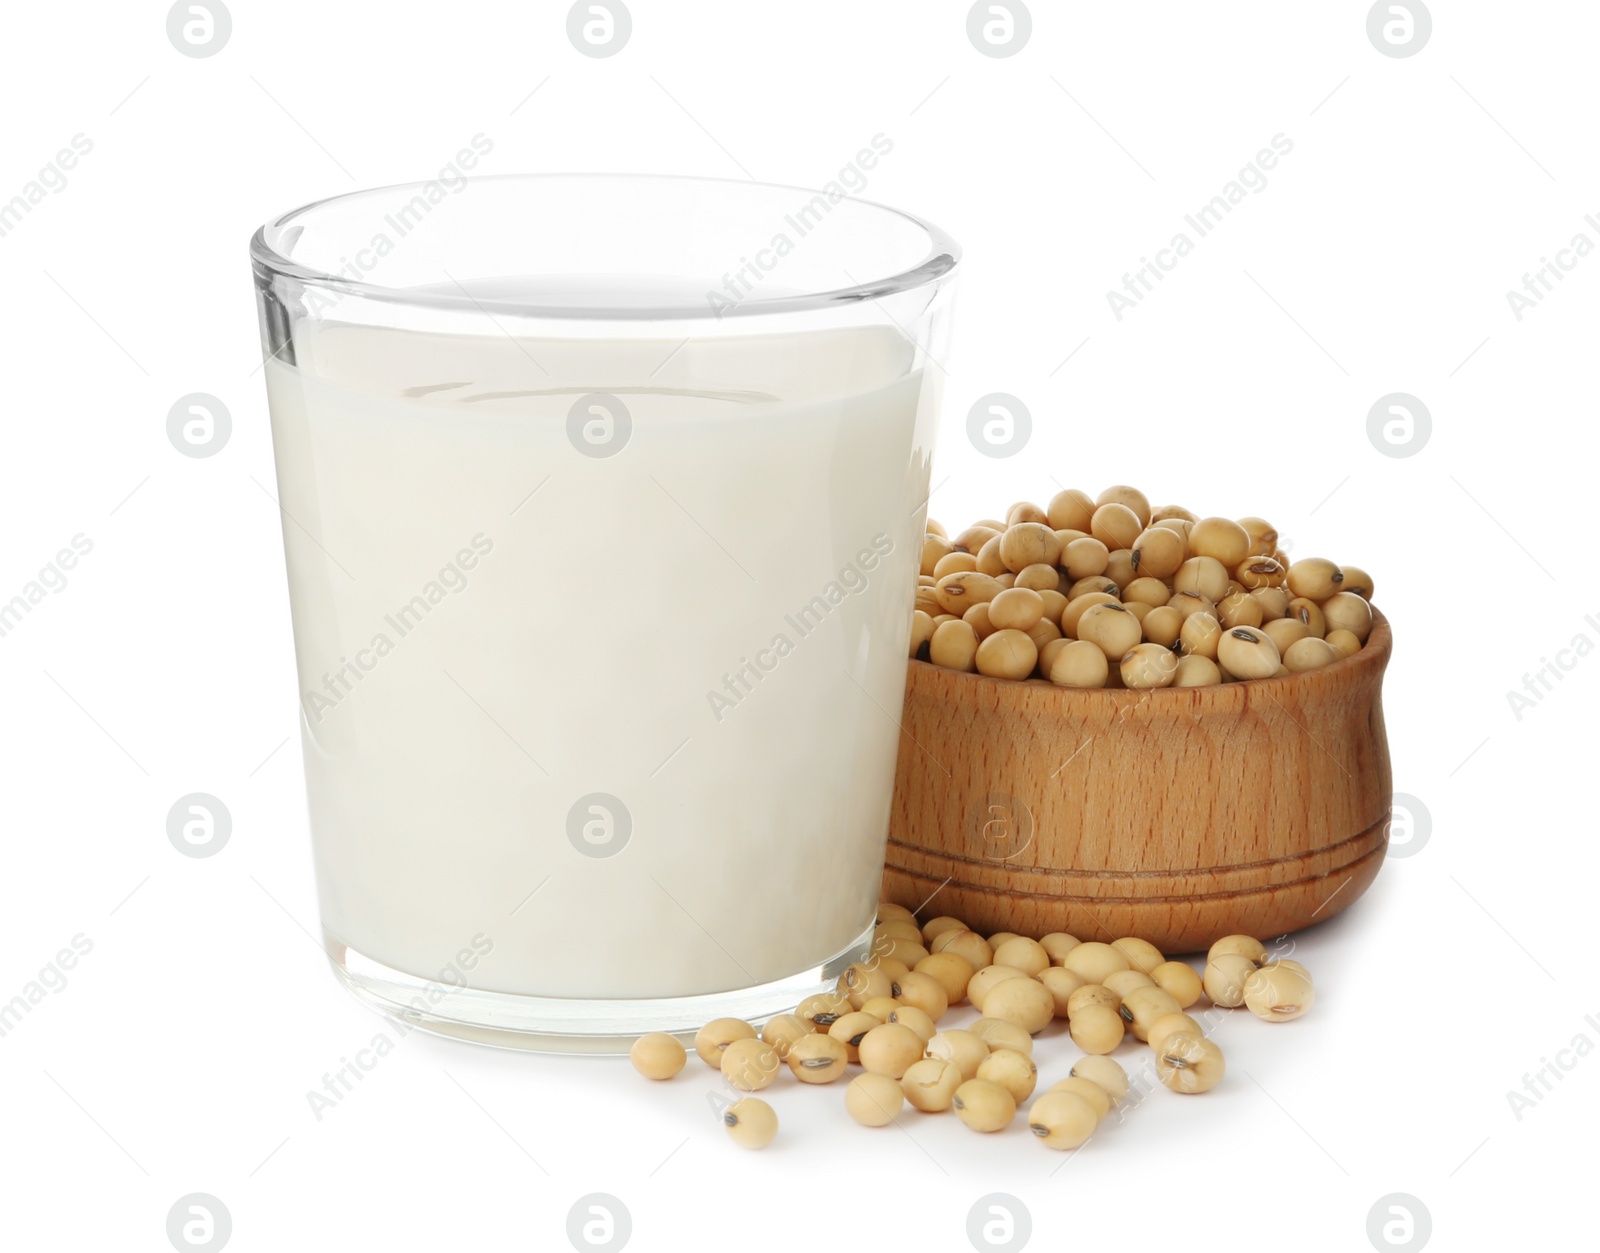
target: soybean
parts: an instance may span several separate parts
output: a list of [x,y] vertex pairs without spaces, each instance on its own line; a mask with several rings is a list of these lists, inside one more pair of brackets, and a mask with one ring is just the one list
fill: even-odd
[[723,1122],[731,1139],[742,1148],[759,1149],[770,1143],[777,1133],[778,1123],[776,1113],[766,1102],[754,1097],[747,1097],[728,1106],[723,1115]]
[[755,1030],[747,1021],[731,1018],[720,1018],[707,1023],[698,1030],[694,1039],[695,1051],[705,1064],[715,1069],[720,1068],[723,1051],[736,1040],[753,1039],[758,1035]]
[[911,1065],[902,1077],[900,1085],[907,1103],[921,1112],[942,1112],[951,1108],[954,1095],[964,1079],[961,1070],[955,1062],[936,1057],[925,1057]]
[[953,1095],[952,1105],[961,1121],[974,1130],[987,1133],[998,1131],[1010,1123],[1016,1112],[1016,1101],[1005,1088],[990,1080],[975,1078],[961,1084]]
[[630,1049],[630,1060],[636,1071],[647,1078],[658,1080],[671,1079],[681,1072],[686,1062],[686,1051],[681,1043],[672,1035],[661,1032],[653,1032],[640,1036]]
[[858,1076],[851,1081],[846,1090],[845,1102],[846,1110],[855,1121],[865,1126],[880,1127],[892,1123],[903,1107],[905,1099],[900,1082],[884,1074],[870,1072]]
[[1092,1135],[1099,1122],[1095,1109],[1079,1093],[1051,1091],[1040,1097],[1026,1113],[1029,1131],[1048,1147],[1062,1151],[1080,1148]]

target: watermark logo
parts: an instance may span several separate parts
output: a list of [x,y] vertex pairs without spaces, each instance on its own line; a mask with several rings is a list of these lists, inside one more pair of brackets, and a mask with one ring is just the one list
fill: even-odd
[[755,657],[741,656],[739,665],[730,673],[723,673],[721,689],[707,689],[706,696],[710,713],[717,723],[752,694],[758,684],[796,650],[801,642],[821,628],[836,609],[850,597],[867,589],[872,572],[893,552],[893,541],[884,533],[873,536],[870,548],[863,548],[810,600],[784,616],[784,629],[775,634],[765,648],[755,650]]
[[1011,794],[991,794],[969,809],[967,816],[967,828],[970,844],[986,859],[1004,861],[1017,856],[1031,844],[1036,824],[1030,808],[1021,798]]
[[170,1209],[166,1223],[167,1235],[173,1247],[181,1253],[214,1253],[224,1248],[230,1238],[232,1229],[231,1215],[224,1203],[213,1195],[202,1193],[192,1193],[179,1198]]
[[1021,51],[1030,40],[1032,27],[1031,13],[1021,0],[978,0],[969,11],[966,24],[968,38],[978,52],[992,58],[1007,58]]
[[[376,230],[364,245],[354,241],[338,267],[330,273],[358,284],[380,270],[411,234],[424,229],[433,214],[467,189],[473,181],[471,173],[495,148],[494,140],[479,131],[440,168],[433,179],[404,189],[410,196],[402,203],[391,201],[392,208],[382,215],[383,228]],[[316,286],[307,289],[303,297],[307,313],[324,313],[335,309],[347,298],[348,290]],[[272,349],[274,355],[282,351],[282,344]]]
[[1182,261],[1194,251],[1199,241],[1211,234],[1241,205],[1267,188],[1270,181],[1268,175],[1294,148],[1294,140],[1281,132],[1274,135],[1211,199],[1183,218],[1183,227],[1173,233],[1166,246],[1154,250],[1154,257],[1141,256],[1138,266],[1123,275],[1121,289],[1107,289],[1106,300],[1115,320],[1121,322],[1126,314],[1137,308]]
[[1406,858],[1416,855],[1427,843],[1431,835],[1432,823],[1430,812],[1421,800],[1408,794],[1393,793],[1390,802],[1390,816],[1386,826],[1387,858]]
[[50,195],[62,192],[69,185],[68,172],[74,169],[82,158],[94,150],[93,140],[81,132],[71,138],[69,147],[63,147],[8,201],[0,202],[0,239],[10,234],[33,209],[44,202]]
[[1032,1233],[1031,1213],[1021,1200],[1011,1194],[993,1193],[981,1197],[969,1210],[966,1226],[969,1242],[978,1253],[1017,1253],[1027,1245]]
[[629,41],[632,28],[631,14],[621,0],[578,0],[568,12],[566,27],[569,40],[578,52],[592,58],[607,58],[621,51]]
[[631,837],[633,823],[629,809],[619,797],[605,793],[591,793],[580,797],[569,810],[566,826],[569,840],[577,851],[587,857],[599,859],[614,856],[625,848]]
[[[1509,288],[1505,297],[1514,320],[1520,323],[1526,314],[1539,306],[1543,301],[1567,275],[1576,269],[1580,261],[1595,251],[1595,240],[1583,229],[1571,237],[1567,246],[1556,250],[1554,258],[1541,256],[1541,266],[1530,273],[1524,272],[1521,291]],[[1583,220],[1588,228],[1600,232],[1600,216],[1590,212]]]
[[1367,432],[1370,444],[1381,454],[1396,459],[1408,458],[1422,451],[1431,438],[1432,424],[1431,415],[1425,404],[1413,394],[1397,392],[1383,395],[1372,405],[1367,418]]
[[232,24],[229,9],[219,0],[178,0],[169,11],[166,22],[168,40],[180,54],[193,58],[207,58],[221,51],[231,36]]
[[0,600],[0,638],[7,636],[40,604],[51,594],[58,594],[68,586],[67,572],[73,570],[81,558],[93,550],[93,541],[81,532],[71,538],[69,547],[62,547],[52,560],[39,569],[35,578],[27,582],[19,593],[7,600]]
[[231,834],[231,814],[223,802],[214,796],[204,793],[192,793],[179,798],[172,806],[167,817],[167,831],[169,840],[178,851],[188,857],[200,859],[213,856],[225,846]]
[[1432,21],[1430,12],[1420,0],[1377,0],[1367,14],[1366,27],[1369,40],[1377,51],[1390,58],[1407,58],[1421,51],[1431,37]]
[[869,146],[860,148],[852,159],[805,201],[783,216],[781,225],[761,244],[740,255],[738,267],[723,275],[721,289],[707,290],[705,299],[713,315],[720,319],[736,309],[757,291],[814,230],[826,220],[835,207],[853,196],[860,196],[868,186],[869,174],[894,148],[893,140],[881,132],[872,135]]
[[[308,1090],[305,1097],[315,1122],[319,1122],[349,1096],[355,1085],[375,1069],[380,1061],[394,1051],[398,1042],[385,1031],[378,1031],[365,1046],[356,1050],[354,1058],[341,1055],[339,1067],[330,1073],[324,1073],[322,1090]],[[392,1025],[401,1040],[413,1028],[401,1019]]]
[[374,632],[366,646],[354,650],[354,657],[340,656],[338,666],[323,674],[322,689],[307,689],[302,696],[304,710],[311,720],[319,722],[353,693],[356,687],[448,598],[466,590],[470,583],[469,574],[494,548],[494,541],[481,532],[471,537],[468,547],[463,547],[426,582],[418,593],[383,618],[384,628]]
[[0,1003],[0,1037],[4,1037],[16,1029],[25,1018],[50,995],[62,992],[68,985],[68,972],[74,969],[81,959],[94,950],[93,940],[80,931],[71,938],[70,946],[59,949],[53,958],[8,1001]]
[[189,393],[175,401],[168,413],[166,427],[169,440],[178,452],[192,458],[208,458],[219,452],[226,446],[231,434],[231,415],[223,402],[214,396],[204,393]]
[[305,1094],[314,1121],[319,1122],[351,1096],[358,1084],[376,1069],[382,1060],[396,1051],[418,1022],[451,994],[470,987],[469,973],[494,950],[494,940],[480,931],[472,936],[469,943],[456,951],[422,990],[414,994],[401,1014],[373,1035],[365,1046],[354,1050],[354,1056],[342,1055],[336,1068],[322,1074],[321,1089],[308,1089]]
[[[1541,1057],[1541,1066],[1530,1073],[1523,1074],[1522,1090],[1507,1090],[1506,1097],[1515,1121],[1520,1122],[1526,1112],[1537,1107],[1580,1062],[1596,1049],[1595,1037],[1581,1030],[1572,1037],[1567,1046],[1556,1050],[1554,1058],[1547,1056]],[[1600,1036],[1600,1013],[1591,1013],[1584,1018],[1585,1026]]]
[[1404,1193],[1394,1193],[1378,1198],[1367,1215],[1367,1235],[1374,1248],[1384,1253],[1400,1250],[1417,1253],[1428,1243],[1432,1228],[1431,1215],[1425,1204],[1417,1197]]
[[1026,404],[1016,396],[1001,392],[983,395],[970,408],[967,420],[967,432],[970,444],[981,454],[998,459],[1012,457],[1028,444],[1032,428],[1031,414]]
[[[1522,690],[1508,690],[1505,697],[1517,723],[1522,720],[1525,713],[1536,708],[1596,647],[1596,638],[1600,638],[1600,614],[1588,614],[1584,620],[1585,630],[1578,631],[1563,648],[1556,649],[1553,661],[1548,655],[1541,655],[1540,667],[1531,673],[1524,673]],[[0,621],[5,612],[0,609]]]
[[579,1198],[569,1210],[566,1227],[568,1238],[573,1248],[584,1253],[617,1253],[626,1246],[632,1231],[631,1213],[623,1202],[612,1194],[594,1193]]
[[607,393],[589,393],[580,397],[569,409],[566,427],[569,442],[583,456],[599,459],[611,457],[622,451],[631,438],[632,424],[630,412],[620,399]]

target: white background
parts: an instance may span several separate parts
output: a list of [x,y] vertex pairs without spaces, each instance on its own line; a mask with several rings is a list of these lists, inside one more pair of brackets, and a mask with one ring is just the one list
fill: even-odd
[[[1382,56],[1366,37],[1366,4],[1035,4],[1032,40],[1010,59],[975,52],[962,2],[634,3],[632,40],[611,59],[582,57],[565,38],[566,4],[363,5],[235,2],[228,46],[205,60],[174,51],[158,3],[9,7],[0,202],[18,192],[78,133],[94,148],[0,243],[7,450],[0,468],[0,600],[17,593],[79,532],[94,549],[0,644],[7,869],[0,908],[0,1002],[19,992],[80,932],[94,948],[0,1043],[7,1247],[167,1249],[167,1210],[191,1191],[223,1200],[237,1249],[563,1248],[572,1203],[600,1191],[626,1205],[639,1251],[733,1241],[779,1250],[884,1242],[959,1250],[977,1198],[1004,1191],[1032,1215],[1032,1248],[1179,1241],[1191,1247],[1366,1248],[1368,1211],[1387,1193],[1411,1194],[1432,1214],[1434,1248],[1539,1244],[1586,1217],[1600,1061],[1586,1056],[1519,1119],[1506,1094],[1581,1034],[1600,1044],[1600,997],[1588,951],[1595,879],[1592,700],[1600,661],[1586,658],[1519,720],[1505,695],[1580,633],[1600,641],[1592,497],[1597,258],[1585,258],[1519,322],[1505,296],[1600,213],[1593,55],[1600,15],[1587,4],[1435,4],[1432,39],[1412,58]],[[269,214],[354,187],[429,177],[477,132],[494,140],[481,171],[660,171],[820,185],[880,131],[895,142],[865,194],[931,217],[966,246],[932,512],[953,528],[1019,500],[1124,480],[1207,513],[1267,515],[1303,555],[1324,554],[1369,568],[1398,640],[1386,690],[1396,785],[1431,815],[1431,836],[1344,915],[1298,941],[1321,992],[1315,1012],[1289,1027],[1229,1020],[1227,1082],[1202,1099],[1159,1092],[1068,1160],[1013,1128],[981,1138],[946,1116],[874,1132],[844,1122],[841,1088],[772,1090],[784,1130],[762,1155],[734,1150],[705,1101],[717,1083],[697,1062],[673,1085],[647,1086],[621,1060],[534,1058],[412,1035],[320,1122],[305,1095],[387,1025],[338,988],[317,946],[285,585],[246,241]],[[1294,151],[1121,322],[1105,296],[1280,132]],[[967,407],[993,390],[1024,398],[1036,427],[1022,455],[980,458],[964,437]],[[210,459],[180,457],[164,433],[168,407],[188,392],[212,392],[232,410],[232,440]],[[165,837],[167,809],[192,790],[224,799],[234,832],[215,858],[180,857]],[[1384,456],[1367,438],[1368,408],[1396,390],[1425,401],[1433,435],[1413,457]],[[1076,1052],[1055,1027],[1037,1042],[1043,1084],[1063,1076]]]

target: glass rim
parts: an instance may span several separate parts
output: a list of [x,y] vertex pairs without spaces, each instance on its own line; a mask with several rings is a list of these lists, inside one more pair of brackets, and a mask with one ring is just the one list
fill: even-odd
[[[284,236],[307,216],[337,203],[425,188],[427,179],[338,193],[300,206],[273,217],[256,230],[250,242],[251,259],[258,270],[274,276],[284,276],[346,295],[410,307],[556,319],[699,319],[806,312],[884,298],[938,283],[957,268],[962,250],[952,236],[925,218],[875,201],[848,195],[839,200],[910,223],[926,236],[930,248],[915,265],[889,275],[836,288],[767,296],[752,295],[720,312],[709,311],[704,301],[653,304],[647,311],[579,305],[519,297],[474,296],[463,290],[454,292],[395,286],[346,276],[298,262],[278,251]],[[514,182],[630,180],[668,184],[700,184],[734,189],[789,192],[809,197],[827,194],[817,189],[771,182],[682,175],[568,172],[476,174],[468,182]]]

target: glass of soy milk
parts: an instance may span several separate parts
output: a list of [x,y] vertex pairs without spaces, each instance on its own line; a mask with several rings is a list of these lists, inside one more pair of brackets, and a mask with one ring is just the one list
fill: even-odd
[[416,1026],[484,1042],[554,1050],[622,1051],[645,1030],[688,1031],[719,1015],[756,1019],[791,1008],[868,952],[879,891],[957,246],[932,224],[842,192],[683,178],[578,175],[460,178],[342,195],[274,218],[252,240],[294,640],[311,837],[325,946],[337,975],[365,1001]]

